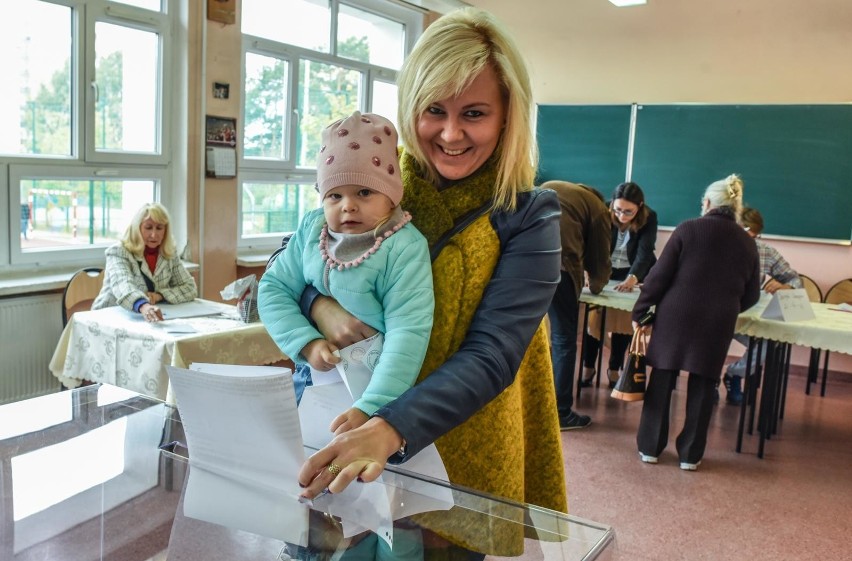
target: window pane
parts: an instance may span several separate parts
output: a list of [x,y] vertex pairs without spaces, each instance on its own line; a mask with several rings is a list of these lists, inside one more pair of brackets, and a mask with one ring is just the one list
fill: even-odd
[[246,158],[265,158],[287,160],[285,151],[288,126],[288,62],[271,57],[247,53],[245,65],[246,80],[245,85],[245,102],[244,153]]
[[143,204],[154,200],[155,182],[151,180],[90,179],[74,180],[48,179],[27,179],[20,181],[21,211],[21,249],[25,252],[100,244],[107,244],[119,240],[133,215]]
[[381,115],[392,121],[395,127],[399,130],[397,119],[398,105],[398,88],[396,84],[389,83],[381,81],[373,81],[372,107],[371,111]]
[[244,33],[321,52],[329,52],[331,13],[328,0],[243,0],[241,28]]
[[345,117],[361,107],[361,72],[334,65],[301,59],[299,73],[299,92],[298,107],[300,118],[297,165],[303,167],[314,168],[316,164],[316,156],[321,144],[321,131],[333,121]]
[[400,23],[341,3],[339,10],[337,47],[339,56],[363,62],[398,70],[402,65],[404,54],[405,27]]
[[242,187],[242,215],[241,220],[243,237],[265,236],[295,231],[302,215],[306,212],[318,207],[318,194],[313,184],[257,182],[243,182]]
[[157,34],[102,22],[97,22],[95,30],[96,71],[97,91],[95,122],[95,148],[100,151],[119,151],[153,153],[157,151],[158,125],[158,97],[159,38]]
[[135,6],[146,9],[156,11],[161,11],[161,0],[111,0],[120,3]]
[[0,38],[0,50],[3,70],[0,82],[0,126],[4,132],[0,137],[0,153],[34,155],[71,156],[71,107],[72,89],[71,62],[72,44],[71,8],[29,0],[15,2],[15,8],[5,10]]

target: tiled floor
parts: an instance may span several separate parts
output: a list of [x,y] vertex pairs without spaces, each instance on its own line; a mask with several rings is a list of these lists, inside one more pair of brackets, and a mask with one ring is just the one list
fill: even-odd
[[739,407],[724,404],[724,397],[714,412],[706,454],[698,472],[680,471],[672,442],[682,426],[686,378],[681,376],[673,401],[673,419],[669,446],[654,466],[639,461],[635,438],[642,403],[624,403],[609,397],[609,388],[585,388],[575,410],[592,416],[593,424],[585,429],[562,433],[571,514],[614,526],[616,539],[602,558],[608,561],[685,560],[719,560],[732,561],[852,559],[847,537],[852,514],[852,375],[830,373],[826,397],[804,394],[803,368],[792,368],[785,415],[777,435],[767,442],[763,460],[757,457],[758,435],[745,435],[742,454],[735,451]]

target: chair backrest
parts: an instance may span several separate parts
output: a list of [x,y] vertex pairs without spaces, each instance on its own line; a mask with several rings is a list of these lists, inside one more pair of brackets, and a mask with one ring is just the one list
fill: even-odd
[[810,302],[822,302],[823,298],[821,290],[814,280],[809,277],[805,275],[799,274],[799,276],[803,284],[803,287],[806,291]]
[[825,302],[831,304],[847,303],[852,305],[852,278],[848,278],[840,281],[831,287],[827,292],[825,296]]
[[100,267],[87,267],[74,273],[64,289],[62,301],[62,321],[64,327],[73,313],[90,309],[93,302],[99,293],[104,282],[104,270]]

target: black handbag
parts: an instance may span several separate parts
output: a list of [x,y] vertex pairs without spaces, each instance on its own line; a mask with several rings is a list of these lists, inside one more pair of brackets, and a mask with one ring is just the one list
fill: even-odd
[[647,343],[647,336],[639,329],[635,329],[628,352],[628,359],[611,394],[613,398],[630,402],[643,400],[646,384],[646,362],[645,358]]

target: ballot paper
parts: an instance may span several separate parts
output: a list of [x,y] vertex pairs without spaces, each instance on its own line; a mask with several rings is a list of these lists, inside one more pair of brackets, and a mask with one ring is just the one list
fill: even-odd
[[298,472],[305,459],[293,388],[292,372],[286,368],[193,364],[193,370],[167,367],[190,450],[190,469],[184,494],[184,514],[189,517],[301,545],[307,545],[308,529],[308,507],[299,503]]
[[[186,433],[190,455],[190,469],[184,496],[184,516],[283,540],[291,544],[306,545],[308,507],[340,517],[344,537],[351,537],[368,529],[393,546],[393,520],[421,512],[450,509],[454,504],[451,489],[391,473],[373,483],[352,483],[341,493],[323,495],[306,504],[299,502],[298,472],[305,460],[304,445],[318,450],[330,441],[333,435],[329,430],[331,419],[352,406],[355,399],[350,391],[364,391],[383,340],[380,336],[340,350],[341,362],[337,382],[308,387],[297,411],[291,371],[285,368],[194,363],[187,369],[167,367]],[[405,469],[444,481],[449,477],[433,444],[406,462]]]
[[[322,384],[306,387],[299,405],[299,414],[304,442],[310,448],[319,449],[328,444],[334,436],[330,429],[331,422],[338,415],[349,408],[362,394],[376,365],[382,347],[383,335],[377,335],[340,350],[341,361],[337,366],[339,381],[331,382],[327,376]],[[432,484],[415,478],[389,477],[386,471],[379,481],[386,482],[384,497],[389,503],[390,515],[393,520],[424,512],[450,509],[454,504],[451,489]],[[341,517],[344,536],[349,537],[369,528],[392,546],[392,533],[383,520],[372,518],[362,511],[356,516],[347,515],[346,510],[371,503],[377,499],[370,494],[369,485],[352,484],[346,490],[361,486],[363,495],[352,505],[345,505],[339,511],[340,503],[326,503],[328,496],[314,500],[314,505]],[[448,475],[436,447],[432,443],[404,463],[400,470],[414,473],[448,483]]]
[[209,302],[196,299],[192,301],[183,303],[173,304],[162,302],[157,305],[161,312],[165,320],[206,316],[218,315],[227,309],[223,306],[214,302]]

